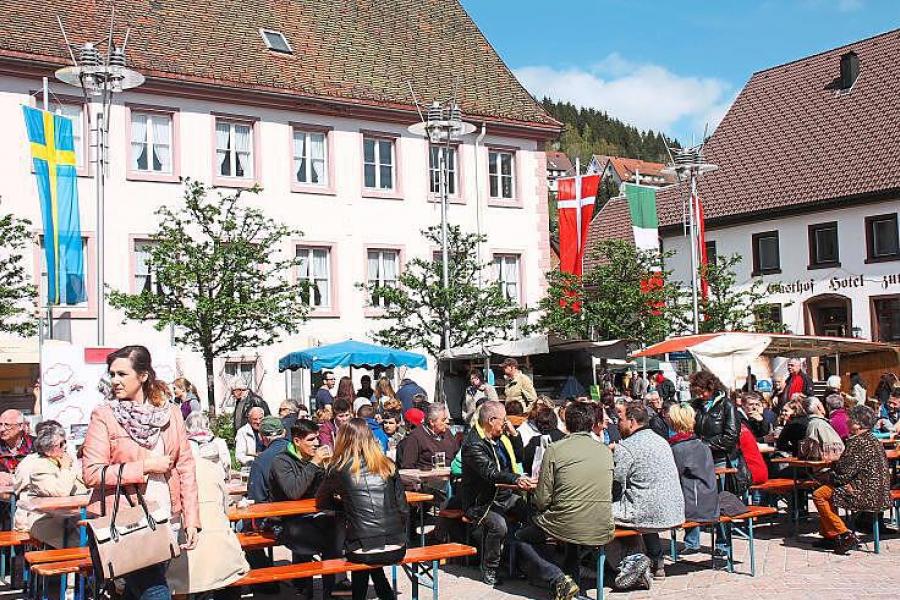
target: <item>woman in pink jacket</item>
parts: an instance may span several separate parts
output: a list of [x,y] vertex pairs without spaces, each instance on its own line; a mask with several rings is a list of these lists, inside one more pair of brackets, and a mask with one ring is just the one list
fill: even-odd
[[[88,511],[100,514],[100,502],[106,502],[107,510],[111,512],[119,465],[124,465],[122,483],[140,485],[148,502],[154,501],[159,509],[168,509],[174,529],[181,529],[182,549],[189,550],[196,545],[199,523],[199,507],[194,461],[179,408],[169,402],[156,380],[149,351],[144,346],[126,346],[108,355],[107,362],[111,386],[111,400],[97,407],[92,414],[83,449],[83,473],[85,484],[95,490]],[[160,563],[125,576],[126,588],[139,600],[169,600],[171,596],[166,580],[167,563]],[[106,470],[107,498],[100,498],[99,491],[102,470],[105,465],[117,466]]]

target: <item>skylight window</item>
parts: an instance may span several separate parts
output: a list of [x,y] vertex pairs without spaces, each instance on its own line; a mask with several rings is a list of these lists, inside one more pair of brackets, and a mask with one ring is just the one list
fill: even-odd
[[292,49],[284,35],[280,32],[272,30],[260,29],[260,33],[268,49],[274,52],[289,54],[293,53]]

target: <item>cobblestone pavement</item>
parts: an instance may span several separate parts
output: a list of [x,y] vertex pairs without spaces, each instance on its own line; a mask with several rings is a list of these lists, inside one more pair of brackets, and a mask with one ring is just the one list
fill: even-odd
[[[749,574],[748,542],[735,538],[735,573],[711,570],[709,554],[701,554],[684,557],[674,564],[667,558],[665,579],[655,580],[650,591],[623,593],[607,591],[608,600],[672,599],[688,597],[692,600],[797,600],[900,599],[900,585],[896,582],[900,566],[900,537],[892,536],[882,539],[880,555],[874,554],[871,536],[863,536],[864,546],[844,557],[812,547],[811,542],[817,539],[815,513],[812,520],[802,525],[800,536],[794,539],[788,526],[760,524],[756,529],[756,554],[757,576],[753,579]],[[549,599],[547,589],[530,585],[523,579],[509,580],[494,591],[479,582],[477,568],[446,564],[442,569],[440,579],[440,599],[445,600],[518,600],[524,598]],[[411,599],[409,583],[401,572],[399,576],[400,600]],[[278,600],[296,599],[290,586],[283,586]],[[420,588],[420,597],[424,600],[431,600],[431,589]],[[708,551],[709,535],[702,536],[703,549]],[[586,593],[591,598],[597,598],[592,586]],[[374,598],[374,591],[370,588],[370,598]],[[782,513],[778,518],[782,522],[785,517]],[[275,596],[262,596],[264,600]],[[668,550],[667,539],[663,545]]]

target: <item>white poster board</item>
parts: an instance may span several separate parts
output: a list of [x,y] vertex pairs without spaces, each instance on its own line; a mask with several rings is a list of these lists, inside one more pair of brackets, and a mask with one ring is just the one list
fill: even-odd
[[[44,343],[41,352],[41,420],[57,420],[68,432],[69,439],[78,444],[84,439],[92,411],[104,398],[100,390],[100,382],[106,372],[105,351],[98,352],[91,348],[56,342]],[[149,348],[152,356],[154,369],[158,379],[169,384],[176,378],[176,359],[174,349],[169,347]]]

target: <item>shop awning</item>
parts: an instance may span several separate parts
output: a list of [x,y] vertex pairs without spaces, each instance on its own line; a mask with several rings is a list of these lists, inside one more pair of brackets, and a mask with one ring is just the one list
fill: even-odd
[[31,339],[12,337],[2,337],[0,340],[0,364],[40,364],[40,353],[37,339]]

